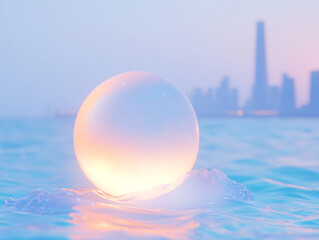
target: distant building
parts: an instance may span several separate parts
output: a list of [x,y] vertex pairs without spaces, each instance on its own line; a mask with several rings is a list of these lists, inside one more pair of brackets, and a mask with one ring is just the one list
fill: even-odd
[[254,85],[252,91],[252,96],[247,102],[244,108],[246,114],[250,116],[274,116],[278,115],[278,111],[280,104],[280,89],[276,87],[268,87],[268,82],[266,60],[265,43],[265,39],[264,22],[258,22],[257,25],[256,51],[255,74],[255,80]]
[[319,71],[313,71],[315,72],[311,72],[311,79],[310,90],[310,99],[309,104],[304,106],[299,110],[299,114],[300,116],[319,117]]
[[319,71],[313,71],[315,72],[311,72],[311,82],[310,97],[310,101],[309,106],[311,110],[314,114],[319,115]]
[[253,110],[263,110],[268,108],[267,99],[267,93],[268,89],[267,80],[266,57],[265,50],[265,44],[264,23],[262,22],[258,22],[257,25],[257,35],[256,54],[255,77],[255,83],[253,89]]
[[221,113],[228,110],[229,92],[229,81],[228,77],[225,77],[221,82],[219,86],[216,90],[216,105],[215,103],[216,109],[214,110],[218,112],[218,114],[223,114]]
[[279,111],[280,109],[280,104],[279,104],[281,101],[281,91],[280,87],[274,86],[270,86],[268,89],[268,108],[275,111]]
[[294,80],[286,75],[286,74],[283,75],[282,90],[281,98],[280,111],[280,115],[283,116],[292,116],[296,114],[295,95],[295,93]]
[[208,117],[212,116],[213,108],[213,91],[210,87],[206,93],[205,93],[199,88],[195,88],[193,91],[192,95],[190,98],[191,101],[195,111],[198,116],[203,117]]
[[229,86],[229,78],[225,77],[221,82],[220,86],[217,88],[216,93],[216,110],[219,115],[227,115],[227,112],[237,110],[238,106],[238,90],[236,89],[231,89]]
[[236,114],[235,112],[238,110],[238,89],[233,89],[229,87],[229,80],[226,76],[221,82],[220,86],[214,91],[212,88],[208,88],[207,92],[203,92],[200,88],[195,88],[190,98],[196,113],[199,117],[225,116],[230,116]]
[[227,116],[254,116],[258,117],[267,116],[315,116],[319,117],[319,71],[315,71],[311,73],[311,79],[310,100],[308,104],[298,109],[296,107],[295,90],[294,79],[284,74],[282,78],[282,87],[272,86],[268,86],[268,82],[266,60],[264,22],[258,22],[257,24],[255,75],[254,84],[251,95],[242,111],[238,105],[238,90],[229,88],[229,79],[226,77],[222,80],[219,86],[215,91],[210,88],[204,94],[200,88],[194,89],[191,99],[198,117]]

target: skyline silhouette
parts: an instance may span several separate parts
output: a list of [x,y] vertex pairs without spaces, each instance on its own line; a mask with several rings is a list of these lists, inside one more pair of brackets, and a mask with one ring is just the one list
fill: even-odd
[[256,24],[257,20],[265,21],[265,32],[267,68],[267,84],[274,86],[281,85],[282,74],[286,73],[295,80],[297,108],[308,103],[310,97],[309,86],[309,73],[319,68],[319,31],[317,27],[319,20],[316,1],[253,1],[170,1],[166,0],[155,3],[150,1],[119,1],[113,2],[97,0],[95,4],[80,0],[75,9],[73,1],[1,1],[0,14],[0,27],[2,34],[0,40],[1,51],[0,62],[1,67],[0,76],[1,83],[0,92],[0,118],[27,117],[51,117],[57,112],[64,114],[70,114],[77,111],[87,95],[100,83],[112,76],[129,71],[147,71],[161,75],[190,96],[194,87],[210,87],[217,88],[221,79],[228,75],[230,86],[238,89],[240,108],[250,97],[255,76]]
[[267,63],[265,35],[265,26],[264,22],[257,22],[256,46],[255,55],[255,79],[250,98],[246,102],[243,106],[239,106],[238,97],[238,90],[229,88],[229,77],[223,78],[219,87],[215,90],[209,87],[205,94],[201,88],[195,88],[190,98],[196,112],[199,117],[230,116],[279,116],[283,117],[296,116],[319,116],[319,71],[311,71],[310,78],[311,83],[310,88],[310,99],[309,103],[298,108],[296,106],[296,92],[294,79],[285,73],[282,76],[281,87],[268,85]]

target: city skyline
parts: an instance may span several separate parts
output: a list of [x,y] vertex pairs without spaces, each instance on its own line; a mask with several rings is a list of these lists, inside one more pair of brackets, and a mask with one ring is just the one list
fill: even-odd
[[251,96],[243,106],[240,106],[238,102],[238,89],[233,89],[229,88],[229,78],[225,77],[221,82],[220,86],[214,90],[209,87],[206,93],[199,88],[195,88],[190,98],[199,117],[228,116],[243,116],[241,115],[251,116],[319,116],[319,71],[314,71],[310,73],[310,99],[308,103],[298,108],[296,105],[296,97],[295,80],[285,73],[282,76],[281,87],[268,85],[267,61],[265,35],[265,22],[257,22],[256,37],[255,62],[255,78],[251,93]]
[[298,108],[308,102],[310,96],[309,87],[309,72],[319,68],[319,30],[316,26],[319,21],[317,10],[318,3],[314,0],[296,1],[287,0],[277,1],[272,0],[218,1],[189,1],[179,0],[173,1],[165,0],[154,3],[149,1],[119,1],[113,2],[97,0],[95,5],[83,0],[76,1],[76,8],[72,1],[25,1],[0,1],[0,29],[1,33],[0,44],[1,51],[0,62],[0,117],[34,117],[51,116],[57,111],[69,112],[78,110],[87,95],[100,83],[112,76],[125,72],[138,70],[151,72],[161,75],[188,95],[195,86],[216,87],[225,75],[229,76],[231,86],[241,92],[238,99],[241,106],[251,97],[251,88],[254,82],[255,46],[255,23],[260,20],[266,23],[265,39],[267,43],[266,51],[267,57],[268,83],[273,86],[281,85],[282,74],[286,72],[295,79],[296,93],[296,104]]

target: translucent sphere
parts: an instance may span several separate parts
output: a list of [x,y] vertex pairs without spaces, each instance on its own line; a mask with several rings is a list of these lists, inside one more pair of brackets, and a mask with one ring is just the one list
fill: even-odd
[[197,156],[199,141],[199,136],[197,119],[191,104],[183,93],[160,76],[145,72],[129,72],[114,76],[101,84],[91,92],[82,105],[77,116],[74,131],[74,146],[77,159],[83,171],[93,184],[108,194],[115,196],[147,190],[162,184],[169,184],[192,169]]

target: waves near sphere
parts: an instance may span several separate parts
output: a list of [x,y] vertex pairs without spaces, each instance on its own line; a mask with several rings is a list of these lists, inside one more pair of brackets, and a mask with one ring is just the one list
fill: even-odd
[[[8,209],[13,209],[38,215],[46,215],[67,214],[71,217],[70,222],[75,228],[70,234],[71,237],[77,238],[81,236],[85,238],[94,235],[95,238],[109,237],[113,237],[117,234],[126,234],[131,237],[146,236],[185,239],[189,232],[198,227],[200,223],[194,220],[194,216],[224,204],[230,200],[245,202],[253,200],[253,194],[244,186],[230,179],[220,171],[214,168],[210,169],[193,170],[184,176],[183,183],[173,190],[154,199],[144,200],[142,195],[126,196],[122,196],[120,200],[112,197],[97,189],[41,189],[29,192],[26,197],[19,199],[10,199],[5,202]],[[172,187],[168,185],[158,186],[155,192],[158,192],[160,187],[163,192]]]

